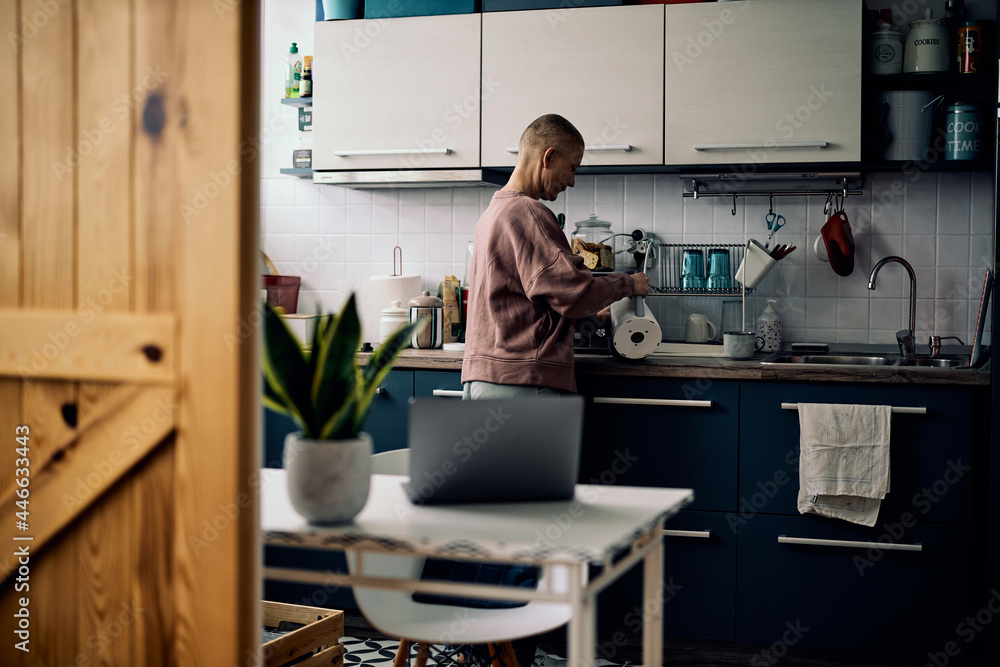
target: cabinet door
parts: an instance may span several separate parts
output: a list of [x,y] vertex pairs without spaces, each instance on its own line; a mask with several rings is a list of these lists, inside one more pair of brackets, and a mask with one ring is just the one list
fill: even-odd
[[586,145],[583,165],[662,165],[663,63],[663,6],[650,6],[581,8],[538,11],[486,13],[483,17],[483,166],[514,166],[520,136],[531,120],[548,113],[562,114],[582,132]]
[[[906,654],[925,661],[928,651],[941,652],[949,641],[964,646],[972,629],[965,624],[969,581],[969,527],[945,524],[917,524],[898,539],[888,532],[871,535],[869,529],[818,517],[783,517],[759,515],[739,528],[738,547],[737,641],[788,649],[792,646],[807,646],[833,649]],[[870,548],[844,546],[843,541],[876,541],[881,539],[889,544]],[[829,540],[834,544],[789,544],[788,539]],[[902,544],[920,544],[921,551],[892,550],[887,547]],[[771,664],[784,654],[779,653],[762,660],[759,664]]]
[[[663,586],[656,599],[662,610],[664,636],[733,641],[735,630],[737,534],[729,527],[724,516],[718,513],[683,510],[665,523]],[[642,585],[642,568],[640,564],[631,570],[621,580],[603,591],[598,598],[598,621],[601,634],[613,639],[621,633],[632,643],[638,643],[637,633],[642,632],[643,610]],[[618,662],[605,643],[601,647],[601,656],[613,662]]]
[[376,453],[408,447],[408,428],[409,400],[413,396],[414,380],[414,371],[395,370],[390,372],[378,391],[369,414],[362,429],[372,435],[374,452]]
[[860,161],[861,133],[862,3],[858,0],[831,0],[791,4],[778,0],[756,0],[745,2],[674,4],[666,8],[665,162],[672,165],[743,164],[763,165],[781,163]]
[[586,483],[693,488],[694,499],[689,508],[731,512],[736,510],[736,496],[738,436],[738,383],[702,380],[679,381],[644,378],[614,378],[582,375],[578,380],[579,390],[587,398],[580,481]]
[[479,167],[481,20],[477,14],[320,22],[315,24],[313,168],[319,170],[396,169]]
[[909,513],[919,521],[970,522],[974,431],[977,413],[974,392],[968,388],[901,387],[792,384],[743,384],[740,408],[740,519],[757,513],[798,515],[797,506],[800,431],[797,411],[781,409],[782,403],[810,402],[815,403],[878,404],[927,408],[927,414],[893,414],[890,427],[890,490],[881,504],[878,525]]
[[414,382],[414,397],[438,397],[451,400],[461,400],[463,387],[461,381],[461,371],[416,371]]

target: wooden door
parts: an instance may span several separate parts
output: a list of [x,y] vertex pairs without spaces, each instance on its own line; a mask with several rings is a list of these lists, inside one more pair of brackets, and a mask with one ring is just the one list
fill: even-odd
[[6,42],[0,63],[0,416],[0,665],[238,665],[252,661],[258,644],[259,554],[254,486],[258,449],[259,410],[256,359],[257,175],[252,140],[257,131],[258,11],[256,3],[161,0],[11,0],[0,4],[0,31]]
[[495,12],[483,14],[483,104],[482,161],[484,166],[515,166],[517,159],[516,151],[522,131],[536,118],[547,113],[561,113],[582,132],[586,145],[583,165],[661,165],[663,161],[663,91],[664,7],[651,5],[630,7],[564,8],[543,11]]

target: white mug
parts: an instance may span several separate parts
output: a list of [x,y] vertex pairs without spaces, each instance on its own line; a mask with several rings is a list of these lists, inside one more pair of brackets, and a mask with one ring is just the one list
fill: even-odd
[[715,339],[717,335],[717,330],[714,324],[707,320],[706,315],[701,313],[692,313],[688,318],[686,328],[685,341],[693,343],[703,343]]
[[723,336],[724,342],[724,352],[727,357],[734,359],[746,359],[752,357],[755,350],[760,349],[764,343],[764,339],[753,332],[724,332]]

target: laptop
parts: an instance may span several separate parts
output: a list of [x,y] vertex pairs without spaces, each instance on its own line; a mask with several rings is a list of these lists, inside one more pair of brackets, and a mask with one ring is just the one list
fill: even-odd
[[414,504],[475,503],[561,500],[572,498],[578,476],[583,423],[584,400],[581,396],[456,401],[428,398],[411,400],[409,415],[410,479],[405,489]]

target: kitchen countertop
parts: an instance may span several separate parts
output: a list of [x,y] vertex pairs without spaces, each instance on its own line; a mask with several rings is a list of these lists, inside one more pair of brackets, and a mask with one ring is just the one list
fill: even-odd
[[[701,378],[723,380],[752,381],[907,384],[922,384],[968,386],[990,386],[991,359],[972,369],[878,366],[760,365],[759,361],[769,355],[759,352],[750,360],[733,360],[723,357],[651,357],[637,361],[618,360],[609,355],[586,353],[577,353],[575,359],[577,374],[637,377],[674,378]],[[401,353],[394,368],[402,370],[460,371],[462,366],[463,351],[456,351],[407,349]],[[877,353],[893,350],[885,346],[867,345],[851,345],[850,350]],[[359,360],[366,360],[371,354],[359,354]]]

